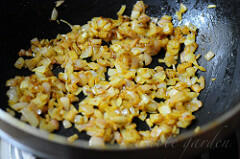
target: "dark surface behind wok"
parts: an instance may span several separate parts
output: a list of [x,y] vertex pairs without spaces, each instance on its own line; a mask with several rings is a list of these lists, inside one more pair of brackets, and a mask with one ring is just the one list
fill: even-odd
[[[147,14],[154,17],[160,17],[165,14],[174,15],[176,10],[178,10],[180,1],[188,7],[188,12],[183,15],[183,21],[179,24],[185,24],[189,22],[197,26],[199,30],[197,41],[199,47],[196,54],[205,55],[210,49],[217,55],[208,63],[202,56],[199,61],[200,65],[204,66],[208,72],[197,72],[206,78],[206,89],[201,93],[200,98],[204,104],[203,108],[194,114],[197,118],[190,127],[182,132],[189,131],[199,125],[201,126],[215,119],[235,106],[239,102],[240,92],[240,87],[239,83],[240,75],[240,18],[240,0],[216,0],[210,1],[202,0],[185,0],[181,1],[169,0],[145,0],[144,2],[148,5]],[[18,56],[17,53],[21,48],[26,49],[30,47],[29,42],[33,37],[44,38],[54,38],[59,33],[65,33],[71,30],[67,25],[49,21],[54,4],[54,0],[14,0],[10,1],[0,1],[1,23],[3,27],[0,32],[0,66],[1,70],[0,81],[0,91],[1,109],[7,108],[7,98],[5,94],[6,90],[5,84],[6,80],[17,75],[28,75],[28,71],[20,71],[14,68],[13,65]],[[93,17],[98,16],[116,18],[116,13],[123,3],[127,5],[127,9],[126,14],[129,15],[135,0],[68,0],[63,5],[58,8],[59,14],[59,18],[66,20],[72,24],[84,24]],[[30,142],[26,141],[28,137],[23,135],[19,140],[22,144],[31,146],[33,150],[37,148],[40,155],[49,156],[57,155],[61,154],[61,157],[71,156],[71,157],[88,152],[93,152],[90,150],[80,150],[80,148],[75,149],[71,147],[62,145],[58,147],[54,144],[49,144],[49,148],[44,147],[47,141],[40,141],[40,139],[34,139]],[[69,131],[61,129],[58,134],[69,136],[76,132],[73,128]],[[130,156],[135,155],[134,151],[127,151],[119,154]],[[208,4],[216,4],[217,8],[213,9],[207,9]],[[15,128],[8,128],[8,133],[14,134]],[[116,153],[111,152],[106,152],[107,156],[116,156]],[[174,17],[173,21],[176,26],[180,23]],[[84,139],[88,138],[85,134],[81,134],[80,138]],[[0,129],[3,126],[7,127],[8,125],[0,122]],[[145,152],[150,152],[150,150],[143,150],[141,154]],[[163,149],[155,152],[163,153]],[[211,78],[216,78],[216,81],[211,81]],[[51,154],[51,152],[56,148],[55,152]],[[18,138],[19,133],[14,136]],[[35,141],[38,146],[33,145]],[[154,65],[156,67],[157,61]]]

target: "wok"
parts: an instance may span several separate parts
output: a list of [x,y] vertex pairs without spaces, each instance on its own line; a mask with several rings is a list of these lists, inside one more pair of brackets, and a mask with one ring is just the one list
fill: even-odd
[[[67,25],[48,21],[52,10],[55,4],[53,0],[12,0],[10,1],[0,1],[1,21],[2,28],[1,30],[0,65],[1,69],[0,84],[1,91],[0,97],[1,101],[0,118],[0,136],[7,141],[24,150],[45,158],[71,159],[80,158],[131,158],[135,157],[142,158],[184,158],[209,148],[214,148],[221,138],[236,128],[239,122],[240,112],[240,29],[240,0],[214,0],[210,1],[206,0],[143,0],[148,5],[147,14],[154,17],[160,17],[165,14],[174,15],[181,2],[188,7],[188,12],[184,14],[182,22],[173,19],[174,25],[185,24],[189,22],[197,26],[199,30],[197,38],[198,47],[197,54],[205,55],[210,49],[215,53],[215,57],[208,63],[204,58],[200,58],[199,63],[207,69],[207,72],[198,72],[199,75],[203,75],[206,80],[206,87],[201,93],[200,98],[204,104],[202,108],[195,113],[197,119],[186,129],[182,130],[180,135],[171,139],[164,145],[156,145],[152,147],[136,148],[121,148],[116,145],[110,145],[103,149],[89,147],[87,142],[88,136],[85,134],[79,134],[80,140],[73,144],[67,144],[65,136],[69,136],[77,132],[75,129],[65,130],[62,128],[54,135],[41,131],[19,121],[17,115],[15,118],[6,113],[7,103],[5,81],[17,75],[26,75],[31,73],[25,70],[19,71],[12,66],[17,58],[17,52],[22,48],[26,49],[30,46],[29,42],[33,37],[44,38],[53,38],[59,33],[65,33],[71,30]],[[120,8],[122,4],[126,4],[127,8],[125,14],[129,15],[135,0],[85,0],[79,1],[67,0],[63,5],[58,8],[60,18],[66,20],[72,24],[84,24],[93,17],[98,16],[116,18],[116,13]],[[194,147],[189,144],[205,141],[203,145]],[[200,132],[196,134],[193,130],[197,126],[201,126]],[[211,9],[206,8],[210,4],[216,4],[217,8]],[[152,66],[157,65],[157,57],[154,57]],[[211,78],[216,78],[216,81],[212,81]]]

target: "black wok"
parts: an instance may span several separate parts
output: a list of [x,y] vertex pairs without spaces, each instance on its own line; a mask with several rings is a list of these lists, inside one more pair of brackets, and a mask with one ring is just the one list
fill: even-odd
[[[174,15],[176,10],[178,10],[180,2],[185,4],[188,8],[188,12],[184,14],[182,24],[190,22],[197,26],[199,30],[197,38],[197,42],[199,46],[197,53],[203,55],[211,49],[216,55],[209,63],[204,58],[200,58],[199,63],[207,69],[207,72],[197,72],[206,78],[206,88],[201,94],[200,98],[205,105],[195,114],[197,118],[188,129],[182,130],[180,135],[168,141],[166,145],[157,145],[153,147],[139,148],[120,148],[117,146],[109,146],[104,149],[95,149],[88,146],[87,142],[88,136],[85,134],[79,134],[81,140],[73,144],[68,144],[63,136],[69,136],[78,131],[72,129],[68,131],[61,129],[54,136],[31,127],[8,115],[5,111],[7,107],[7,102],[5,82],[16,75],[26,75],[30,73],[27,70],[19,71],[12,66],[17,58],[17,52],[22,48],[27,49],[29,46],[29,42],[33,37],[44,38],[53,38],[59,33],[65,33],[70,31],[67,25],[50,22],[49,19],[52,10],[55,4],[53,0],[12,0],[10,1],[0,1],[1,23],[2,28],[0,32],[0,65],[1,69],[0,84],[1,92],[0,97],[1,101],[0,118],[0,136],[4,139],[22,149],[45,158],[71,159],[80,158],[131,158],[135,157],[140,158],[177,158],[191,155],[197,152],[216,147],[216,143],[224,136],[236,128],[239,122],[240,112],[240,29],[240,0],[214,0],[210,1],[204,0],[145,0],[144,2],[148,5],[147,14],[156,17],[160,17],[165,14]],[[116,18],[116,13],[123,3],[127,5],[127,10],[125,14],[129,15],[135,0],[67,0],[62,6],[58,8],[60,18],[66,20],[72,24],[83,24],[95,16],[99,16]],[[200,142],[204,141],[204,144],[193,147],[187,143],[196,143],[196,141]],[[201,126],[200,132],[196,135],[193,131],[196,126]],[[213,9],[207,9],[208,4],[216,4],[217,8]],[[179,21],[173,20],[174,24],[178,25]],[[216,81],[211,81],[211,78],[216,78]],[[156,61],[153,65],[157,65]]]

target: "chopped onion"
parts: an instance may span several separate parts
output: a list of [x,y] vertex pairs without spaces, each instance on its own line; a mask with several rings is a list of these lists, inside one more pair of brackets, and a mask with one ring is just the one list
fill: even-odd
[[66,129],[72,127],[71,121],[70,123],[68,120],[64,120],[63,123],[64,128]]
[[89,141],[89,146],[94,146],[95,148],[95,146],[99,147],[100,146],[104,146],[104,142],[103,138],[92,136]]
[[209,4],[207,8],[211,9],[212,8],[216,8],[216,5],[215,4],[211,4],[210,6]]
[[71,143],[72,143],[76,140],[78,139],[78,135],[76,134],[73,135],[67,138],[67,141]]
[[123,109],[121,113],[124,115],[128,115],[129,113],[128,109],[124,109],[124,111]]
[[60,19],[60,21],[66,24],[72,29],[73,26],[68,22],[66,20]]
[[121,16],[124,12],[126,8],[126,5],[122,5],[120,9],[117,13],[118,16]]
[[144,58],[145,64],[146,66],[150,64],[152,62],[152,58],[149,54],[145,53],[144,54]]
[[36,115],[33,111],[29,110],[30,109],[26,107],[22,109],[21,112],[24,117],[25,117],[26,121],[30,123],[31,126],[36,127],[39,125],[39,121]]
[[24,65],[24,59],[21,57],[19,57],[15,63],[14,66],[19,69],[21,69]]
[[162,105],[164,106],[160,106],[159,109],[158,109],[161,114],[166,115],[170,113],[171,111],[170,107],[167,105]]
[[54,6],[58,7],[61,6],[64,2],[64,0],[60,0],[55,2],[56,5]]
[[215,81],[217,79],[215,78],[211,78],[212,81]]
[[198,126],[194,129],[194,133],[199,133],[200,131],[200,126]]
[[24,102],[19,102],[21,103],[17,103],[12,106],[13,109],[17,111],[18,111],[28,106],[28,103]]
[[58,12],[56,8],[53,8],[51,16],[51,19],[49,19],[53,21],[57,20],[58,14]]
[[61,97],[60,100],[60,102],[66,110],[69,110],[70,106],[70,101],[68,97]]
[[211,51],[208,52],[208,53],[204,55],[205,59],[208,61],[209,61],[216,55]]

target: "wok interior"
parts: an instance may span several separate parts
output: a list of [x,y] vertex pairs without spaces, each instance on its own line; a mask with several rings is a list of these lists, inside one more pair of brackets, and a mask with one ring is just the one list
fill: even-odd
[[[185,0],[180,2],[184,4],[188,7],[188,12],[184,14],[182,22],[179,22],[173,17],[173,21],[175,25],[191,23],[197,26],[199,30],[197,41],[199,47],[196,54],[205,55],[210,49],[215,53],[215,57],[208,63],[202,56],[199,61],[199,64],[207,69],[207,72],[198,72],[199,75],[203,75],[206,80],[206,87],[201,93],[200,98],[204,104],[202,108],[195,113],[197,119],[193,122],[191,126],[182,132],[189,130],[207,123],[215,119],[235,106],[239,99],[240,95],[238,82],[240,75],[240,71],[239,67],[240,61],[240,43],[238,40],[240,37],[240,30],[238,27],[240,24],[240,14],[236,12],[239,5],[237,0],[230,0],[226,1],[222,0],[214,1]],[[32,73],[26,70],[16,70],[13,65],[18,56],[17,53],[22,48],[27,50],[30,46],[30,40],[35,37],[41,38],[54,38],[59,33],[65,33],[71,30],[67,25],[49,21],[52,10],[55,4],[53,0],[44,1],[40,0],[18,0],[17,2],[13,1],[4,1],[0,8],[3,12],[2,17],[4,28],[1,35],[1,45],[0,65],[2,69],[0,79],[1,97],[1,109],[7,109],[7,102],[5,82],[16,75],[28,75]],[[136,0],[92,0],[78,1],[68,0],[63,5],[58,8],[60,18],[66,20],[72,24],[84,24],[93,17],[98,16],[116,18],[116,13],[120,8],[122,4],[127,4],[127,9],[125,14],[130,15],[131,9]],[[164,0],[145,0],[144,2],[148,5],[147,14],[154,17],[160,17],[167,14],[174,17],[175,11],[179,9],[180,1]],[[62,128],[56,133],[63,135],[69,136],[78,131],[74,129],[66,130]],[[208,4],[216,4],[217,9],[207,9]],[[87,134],[81,133],[80,138],[88,139]],[[155,62],[151,65],[155,67],[159,63]],[[211,78],[216,78],[216,81],[211,81]]]

